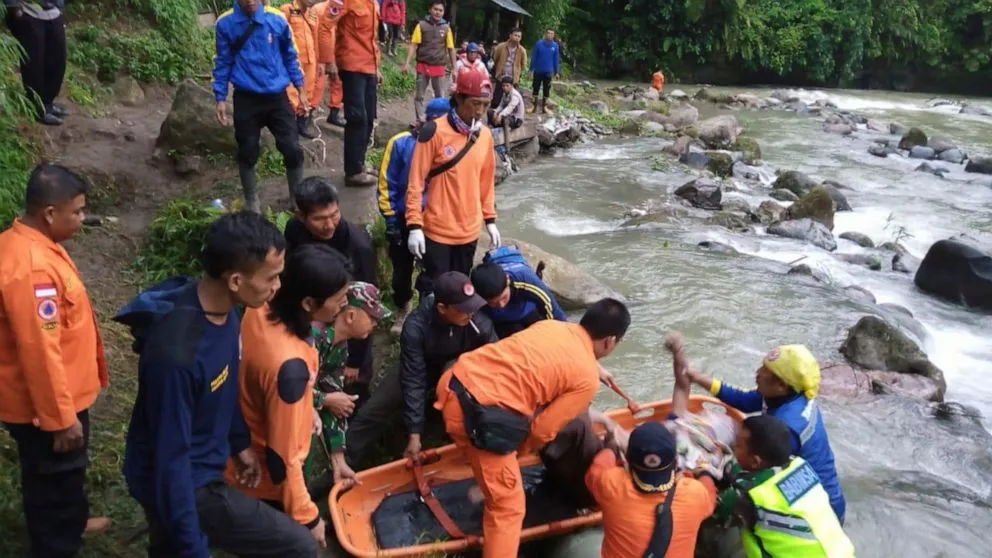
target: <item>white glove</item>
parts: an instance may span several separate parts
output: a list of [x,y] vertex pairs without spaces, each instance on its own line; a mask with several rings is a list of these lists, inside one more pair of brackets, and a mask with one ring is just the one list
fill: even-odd
[[501,244],[501,238],[500,233],[495,223],[486,224],[486,229],[491,241],[490,244],[490,248],[498,248]]
[[407,245],[411,254],[418,258],[423,258],[426,250],[426,243],[424,234],[421,229],[414,229],[409,231]]

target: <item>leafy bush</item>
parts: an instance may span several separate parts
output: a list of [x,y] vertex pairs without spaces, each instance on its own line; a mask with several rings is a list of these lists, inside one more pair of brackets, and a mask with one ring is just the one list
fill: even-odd
[[[35,150],[18,128],[19,123],[24,119],[31,116],[34,110],[33,102],[25,93],[17,72],[0,72],[0,170],[0,229],[6,229],[23,208],[25,184],[37,158]],[[0,68],[17,68],[22,58],[24,49],[8,34],[0,34]],[[0,4],[0,17],[4,17],[5,7]]]
[[69,59],[72,64],[106,82],[113,82],[120,73],[125,72],[141,82],[174,84],[209,68],[213,47],[210,34],[197,30],[181,43],[171,42],[161,30],[153,29],[133,34],[114,33],[95,25],[83,25],[74,28],[72,39],[73,47],[69,51]]
[[[385,100],[405,98],[414,92],[416,84],[415,73],[412,71],[405,75],[402,72],[400,66],[387,56],[383,56],[382,60],[381,69],[383,77],[383,82],[379,91],[381,98]],[[407,54],[407,50],[404,46],[397,50],[397,60],[405,60]]]

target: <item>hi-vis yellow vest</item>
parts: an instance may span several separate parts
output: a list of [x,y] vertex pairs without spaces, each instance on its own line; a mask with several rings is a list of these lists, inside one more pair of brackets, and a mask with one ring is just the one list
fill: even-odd
[[748,494],[756,507],[756,522],[753,530],[742,530],[742,538],[748,558],[855,558],[855,549],[843,530],[830,504],[829,498],[813,468],[803,459],[795,457],[790,465],[763,483],[749,490]]

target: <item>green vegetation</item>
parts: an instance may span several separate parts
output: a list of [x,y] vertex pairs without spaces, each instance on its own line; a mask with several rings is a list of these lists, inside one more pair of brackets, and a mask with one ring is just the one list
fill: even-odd
[[169,39],[159,29],[151,29],[135,34],[121,34],[97,25],[85,25],[72,28],[69,39],[73,47],[69,51],[69,60],[76,67],[97,77],[104,82],[113,82],[120,73],[126,73],[141,82],[174,84],[209,67],[213,51],[212,40],[208,33],[202,32],[191,35],[181,43]]
[[[18,74],[12,71],[0,72],[0,169],[4,170],[0,174],[0,229],[5,229],[21,211],[23,206],[24,186],[36,159],[35,148],[19,128],[20,121],[30,116],[34,110],[30,99],[24,93]],[[9,34],[0,34],[0,68],[17,68],[23,56],[23,49]],[[6,8],[0,4],[0,17],[4,16]]]
[[416,80],[413,71],[404,75],[401,70],[401,64],[407,57],[407,47],[398,47],[396,58],[391,58],[383,52],[381,70],[383,81],[378,93],[382,100],[398,99],[407,97],[415,91]]

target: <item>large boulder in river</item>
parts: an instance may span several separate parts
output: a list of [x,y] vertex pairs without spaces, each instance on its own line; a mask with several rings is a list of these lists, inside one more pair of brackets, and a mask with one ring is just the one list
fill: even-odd
[[736,117],[729,115],[721,115],[698,122],[696,126],[696,136],[707,145],[710,149],[722,149],[729,148],[736,140],[741,131]]
[[956,145],[946,138],[938,136],[932,136],[928,138],[927,146],[933,149],[936,154],[939,154],[952,149],[956,148]]
[[830,398],[843,399],[847,400],[871,396],[873,392],[870,378],[863,371],[857,370],[846,364],[831,362],[820,363],[821,382],[818,395]]
[[169,113],[163,122],[156,143],[157,148],[179,155],[200,155],[213,154],[234,156],[238,150],[232,126],[221,126],[212,116],[216,108],[216,100],[213,93],[192,80],[186,80],[178,88]]
[[735,212],[724,211],[720,211],[707,218],[706,223],[715,226],[720,226],[739,233],[749,233],[754,231],[751,225],[751,220],[747,217]]
[[992,174],[992,157],[977,157],[969,159],[965,169],[966,172],[987,174]]
[[847,338],[841,346],[839,351],[851,362],[866,369],[895,372],[926,377],[936,382],[938,389],[932,400],[942,400],[946,385],[942,371],[934,365],[916,343],[900,330],[878,316],[865,316],[859,320],[857,324],[849,330]]
[[784,220],[787,212],[787,208],[771,200],[766,200],[761,203],[758,208],[756,213],[760,223],[766,225],[770,225]]
[[913,146],[909,152],[909,157],[913,159],[919,159],[930,160],[934,159],[936,155],[934,149],[929,147],[923,146]]
[[790,190],[780,188],[772,191],[769,195],[772,199],[779,201],[788,202],[797,202],[801,198]]
[[660,123],[665,125],[666,129],[681,130],[691,127],[697,123],[699,117],[698,110],[692,105],[688,103],[679,103],[670,107],[667,117]]
[[908,150],[915,146],[926,146],[928,139],[926,134],[919,128],[913,127],[903,135],[898,145],[899,149]]
[[761,159],[762,154],[760,146],[755,138],[741,136],[730,146],[730,150],[743,153],[743,161],[751,166]]
[[798,219],[809,218],[824,225],[831,231],[834,226],[834,216],[836,209],[835,204],[829,190],[825,186],[817,186],[790,207],[788,213],[790,219]]
[[734,162],[733,158],[729,153],[717,151],[706,152],[709,160],[706,166],[707,170],[721,177],[729,177],[733,175],[733,166]]
[[767,232],[770,234],[806,241],[816,246],[828,251],[834,251],[837,247],[836,242],[830,230],[820,223],[808,218],[783,221],[768,227]]
[[801,197],[805,195],[818,184],[811,178],[802,172],[789,170],[781,172],[771,187],[774,189],[786,189]]
[[892,122],[889,126],[889,134],[901,136],[905,134],[909,131],[909,127],[897,122]]
[[839,238],[851,241],[865,248],[874,248],[875,246],[871,238],[865,234],[853,231],[847,231],[839,235]]
[[662,148],[662,151],[676,157],[680,157],[689,151],[690,146],[693,144],[693,138],[683,135],[677,138],[673,143]]
[[922,290],[963,305],[992,311],[992,255],[974,243],[958,238],[937,241],[932,245],[921,263],[914,280],[915,284]]
[[873,393],[889,394],[916,400],[935,402],[943,401],[946,388],[944,383],[929,377],[889,371],[869,371],[864,373],[870,381]]
[[673,193],[677,196],[687,201],[695,207],[710,210],[721,210],[722,191],[719,184],[703,179],[696,179],[681,186]]
[[[564,310],[579,310],[587,308],[600,299],[609,297],[625,301],[624,297],[591,275],[581,270],[574,264],[558,256],[545,251],[534,245],[522,241],[504,238],[502,244],[516,247],[532,266],[537,266],[539,262],[544,262],[543,280],[549,287]],[[480,263],[487,250],[483,243],[479,243],[475,255],[475,262]]]
[[961,149],[953,148],[942,152],[938,155],[938,159],[945,162],[956,164],[962,163],[966,157],[965,153]]
[[836,211],[840,212],[853,211],[853,209],[844,194],[840,191],[839,187],[844,187],[844,186],[834,181],[827,180],[829,181],[824,181],[821,187],[826,188],[834,202]]

